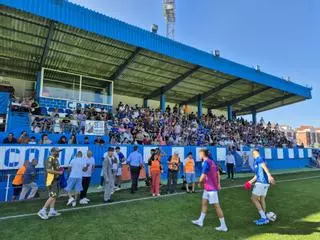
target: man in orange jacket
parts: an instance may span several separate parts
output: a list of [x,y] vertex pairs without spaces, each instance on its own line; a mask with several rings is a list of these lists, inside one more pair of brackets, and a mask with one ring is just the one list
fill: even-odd
[[13,180],[12,185],[14,189],[13,190],[13,199],[11,200],[18,200],[22,189],[23,181],[23,176],[25,172],[28,165],[29,165],[29,161],[25,161],[23,165],[18,170],[14,179]]

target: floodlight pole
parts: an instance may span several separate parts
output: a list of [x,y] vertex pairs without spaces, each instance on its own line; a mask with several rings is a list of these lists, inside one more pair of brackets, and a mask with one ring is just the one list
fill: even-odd
[[176,19],[175,13],[176,3],[175,5],[175,0],[163,0],[163,7],[164,15],[166,22],[166,36],[169,38],[174,39],[175,35],[175,17]]

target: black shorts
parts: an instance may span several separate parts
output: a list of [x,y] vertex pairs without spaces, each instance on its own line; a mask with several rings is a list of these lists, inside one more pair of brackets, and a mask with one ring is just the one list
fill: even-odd
[[49,195],[49,197],[54,198],[56,198],[58,196],[59,192],[58,181],[53,181],[51,185],[47,186],[48,191]]
[[20,195],[22,188],[22,184],[20,185],[16,185],[12,184],[13,190],[13,195],[17,197],[18,196]]

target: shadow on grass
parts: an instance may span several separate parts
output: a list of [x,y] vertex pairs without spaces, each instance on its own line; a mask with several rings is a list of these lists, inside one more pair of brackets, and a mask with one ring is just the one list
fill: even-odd
[[280,226],[276,226],[271,230],[273,231],[268,231],[268,233],[275,233],[283,235],[309,235],[317,232],[320,233],[320,229],[319,231],[320,226],[320,222],[313,222],[301,221],[297,221],[290,225]]

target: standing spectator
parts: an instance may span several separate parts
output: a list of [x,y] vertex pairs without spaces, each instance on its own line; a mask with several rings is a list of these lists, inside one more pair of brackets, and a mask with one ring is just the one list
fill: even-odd
[[233,181],[234,177],[234,173],[235,163],[235,158],[231,152],[232,151],[228,150],[228,153],[226,157],[226,164],[228,176],[227,178],[230,179],[230,174]]
[[27,193],[31,190],[31,191],[28,196],[27,199],[32,199],[35,195],[38,189],[38,187],[36,181],[36,165],[38,164],[38,160],[34,159],[33,158],[31,162],[26,169],[23,179],[23,185],[21,193],[19,200],[24,200]]
[[160,152],[156,152],[151,160],[150,172],[151,174],[152,191],[152,195],[155,196],[160,196],[160,180],[162,168],[161,163],[161,156]]
[[168,163],[168,181],[167,185],[168,189],[168,193],[174,193],[176,188],[177,182],[178,174],[180,163],[180,158],[178,152],[175,152],[172,157],[169,158]]
[[4,137],[3,144],[17,144],[17,140],[14,138],[14,134],[13,133],[9,133],[7,137],[5,139]]
[[18,170],[14,179],[13,180],[12,184],[13,188],[13,200],[15,200],[19,199],[19,196],[21,192],[23,183],[23,177],[26,170],[29,164],[29,161],[25,161],[23,165]]
[[118,160],[118,167],[116,176],[116,180],[115,185],[117,188],[116,190],[120,190],[121,186],[122,170],[122,164],[125,163],[126,159],[126,158],[122,152],[121,153],[120,148],[118,145],[116,148],[116,153]]
[[105,143],[105,142],[102,138],[101,136],[96,136],[98,137],[94,140],[94,144],[99,145],[104,145]]
[[[65,189],[68,193],[69,198],[67,204],[67,206],[71,204],[73,208],[74,207],[76,206],[77,197],[79,193],[83,190],[82,183],[83,172],[87,171],[88,170],[88,166],[84,161],[82,156],[83,156],[81,151],[78,151],[76,158],[73,159],[70,163],[69,170],[70,168],[70,173],[69,178],[67,182],[67,186]],[[72,193],[73,189],[74,191],[74,196]]]
[[87,170],[83,172],[82,181],[82,185],[83,189],[80,194],[80,204],[88,204],[89,200],[90,201],[87,197],[87,191],[89,187],[91,179],[91,176],[95,168],[95,160],[93,156],[92,155],[92,151],[88,150],[87,152],[87,156],[83,158],[87,167]]
[[190,151],[187,156],[187,158],[185,162],[184,170],[186,179],[186,190],[188,194],[189,192],[189,184],[192,184],[192,193],[195,193],[195,183],[196,179],[195,174],[195,163],[193,159],[192,154]]
[[43,134],[39,143],[42,144],[51,144],[52,142],[48,137],[48,135],[47,134]]
[[22,132],[19,138],[18,139],[18,143],[23,144],[28,144],[28,143],[30,139],[26,131],[22,131]]
[[32,100],[30,111],[32,115],[39,115],[41,114],[40,110],[40,106],[36,100]]
[[105,203],[109,203],[112,202],[111,197],[114,187],[113,175],[112,168],[112,164],[114,160],[114,150],[111,146],[110,148],[109,146],[107,154],[104,156],[103,167],[102,167],[104,183],[104,201]]
[[144,164],[142,154],[138,152],[138,146],[134,146],[134,152],[130,153],[129,158],[128,156],[127,163],[129,164],[131,177],[132,182],[131,189],[131,193],[135,193],[137,191],[139,175],[140,175],[140,171]]
[[[51,149],[51,154],[46,162],[45,169],[46,175],[45,179],[45,183],[49,193],[49,197],[47,201],[45,203],[42,209],[38,212],[38,216],[42,219],[46,220],[50,217],[58,216],[62,214],[60,213],[59,213],[54,209],[56,201],[56,197],[58,196],[59,190],[58,185],[58,181],[59,177],[64,173],[60,169],[60,167],[58,159],[60,150],[59,149],[55,147]],[[47,208],[50,207],[50,210],[48,216],[47,213]]]

